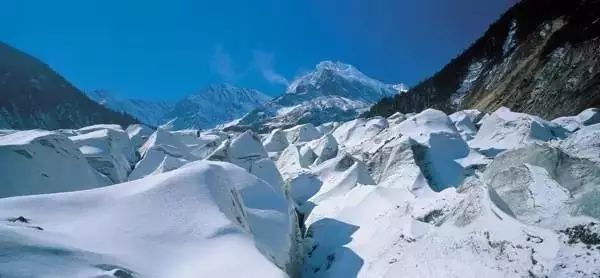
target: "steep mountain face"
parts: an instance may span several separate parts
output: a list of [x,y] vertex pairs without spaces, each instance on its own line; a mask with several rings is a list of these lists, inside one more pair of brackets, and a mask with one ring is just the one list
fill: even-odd
[[76,128],[97,123],[113,123],[125,126],[137,122],[134,118],[122,113],[111,111],[91,100],[48,66],[35,58],[24,53],[8,45],[0,43],[0,128],[28,129],[33,128],[55,129],[62,128]]
[[404,85],[389,85],[368,77],[351,65],[329,61],[325,61],[318,64],[315,70],[295,80],[287,89],[286,93],[270,102],[264,108],[253,111],[240,120],[238,124],[239,128],[269,129],[292,126],[305,123],[321,124],[326,122],[347,120],[357,116],[374,103],[385,97],[391,96],[404,89]]
[[197,128],[211,128],[217,125],[234,120],[255,109],[261,107],[272,98],[256,90],[236,87],[228,84],[210,86],[198,94],[191,95],[176,103],[171,111],[165,115],[165,119],[176,119],[172,122],[174,129]]
[[86,93],[91,99],[112,110],[123,113],[127,113],[143,123],[152,126],[158,126],[164,123],[165,115],[171,111],[174,105],[172,103],[165,101],[153,101],[138,99],[127,99],[118,97],[105,90],[97,90]]
[[404,94],[381,101],[370,110],[369,115],[390,115],[395,112],[417,112],[430,107],[436,108],[447,112],[468,108],[476,108],[488,112],[493,111],[502,106],[506,106],[514,110],[538,115],[547,118],[553,118],[577,113],[588,107],[600,106],[600,59],[600,0],[562,0],[558,1],[526,0],[517,4],[503,15],[499,20],[490,26],[489,30],[468,49],[433,76],[425,80]]

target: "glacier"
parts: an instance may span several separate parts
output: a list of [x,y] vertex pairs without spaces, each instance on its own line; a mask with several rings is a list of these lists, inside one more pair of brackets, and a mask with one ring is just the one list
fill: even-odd
[[0,277],[14,277],[480,277],[484,272],[487,277],[594,277],[600,275],[600,144],[598,110],[592,109],[566,119],[549,121],[502,107],[490,114],[469,109],[448,115],[432,108],[416,113],[325,122],[321,124],[306,123],[260,131],[236,131],[225,127],[205,130],[149,127],[137,124],[124,128],[114,125],[96,125],[74,130],[0,130]]

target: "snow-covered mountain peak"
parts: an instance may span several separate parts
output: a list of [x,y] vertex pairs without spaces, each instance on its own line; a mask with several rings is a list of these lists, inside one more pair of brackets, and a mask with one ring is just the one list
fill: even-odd
[[272,98],[257,90],[245,88],[239,88],[227,83],[211,85],[198,93],[192,94],[186,97],[177,103],[170,113],[166,114],[165,119],[175,119],[172,126],[176,129],[197,128],[211,128],[217,125],[234,120],[253,110],[261,107]]
[[366,77],[365,75],[353,66],[349,64],[341,63],[343,62],[326,60],[317,64],[316,69],[318,71],[323,71],[327,70],[334,71],[342,75],[349,76]]
[[351,65],[332,61],[324,61],[317,64],[314,70],[294,80],[287,89],[285,94],[281,95],[265,105],[265,108],[256,110],[240,119],[237,123],[244,128],[249,127],[259,130],[290,127],[298,124],[311,123],[315,125],[336,121],[346,121],[354,118],[363,112],[371,105],[383,98],[397,94],[399,90],[395,85],[384,83],[367,76]]
[[197,101],[213,100],[237,102],[240,104],[251,103],[259,104],[260,105],[265,103],[272,98],[257,90],[253,89],[236,87],[227,83],[215,84],[210,85],[198,93],[189,95],[186,99]]
[[120,97],[107,90],[100,89],[87,92],[87,96],[96,102],[105,107],[117,112],[126,113],[132,116],[138,120],[148,125],[157,126],[164,122],[164,115],[170,111],[173,107],[173,104],[167,101],[157,101],[137,99],[131,99]]
[[393,94],[394,90],[393,85],[386,84],[370,77],[361,72],[354,66],[337,61],[332,61],[326,60],[317,64],[314,70],[298,78],[292,82],[286,91],[286,94],[293,94],[300,95],[307,94],[311,95],[315,93],[315,89],[322,89],[326,90],[324,94],[338,95],[343,96],[348,93],[352,93],[353,90],[343,89],[345,90],[335,90],[335,88],[328,88],[329,85],[347,82],[351,84],[356,83],[356,85],[370,87],[376,91],[374,96],[379,97]]

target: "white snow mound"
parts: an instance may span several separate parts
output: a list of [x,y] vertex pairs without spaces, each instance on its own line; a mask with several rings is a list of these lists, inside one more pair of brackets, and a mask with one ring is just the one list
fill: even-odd
[[110,180],[100,174],[90,166],[83,155],[75,144],[65,136],[52,131],[32,130],[14,132],[0,137],[0,197],[59,192],[93,188],[109,184]]
[[[0,275],[8,277],[101,277],[136,277],[243,277],[249,275],[259,277],[286,277],[283,271],[290,267],[290,245],[288,204],[285,198],[268,184],[238,167],[228,163],[200,161],[170,172],[134,181],[92,190],[53,194],[0,199],[0,249],[4,254],[0,259]],[[17,217],[21,220],[5,221]]]

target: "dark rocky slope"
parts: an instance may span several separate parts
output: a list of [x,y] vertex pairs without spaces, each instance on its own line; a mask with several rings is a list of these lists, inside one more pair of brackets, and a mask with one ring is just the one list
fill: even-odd
[[485,111],[492,111],[501,106],[506,106],[514,110],[542,116],[548,118],[576,114],[586,108],[600,106],[600,0],[524,0],[510,9],[496,22],[490,26],[486,33],[464,52],[431,77],[425,80],[404,94],[382,100],[371,108],[367,115],[390,115],[395,112],[416,112],[431,107],[448,112],[469,108],[475,108]]
[[41,61],[6,44],[0,42],[0,128],[26,129],[37,128],[47,129],[70,128],[76,128],[99,123],[113,123],[125,126],[138,121],[128,115],[115,112],[104,107],[91,100],[79,90]]

